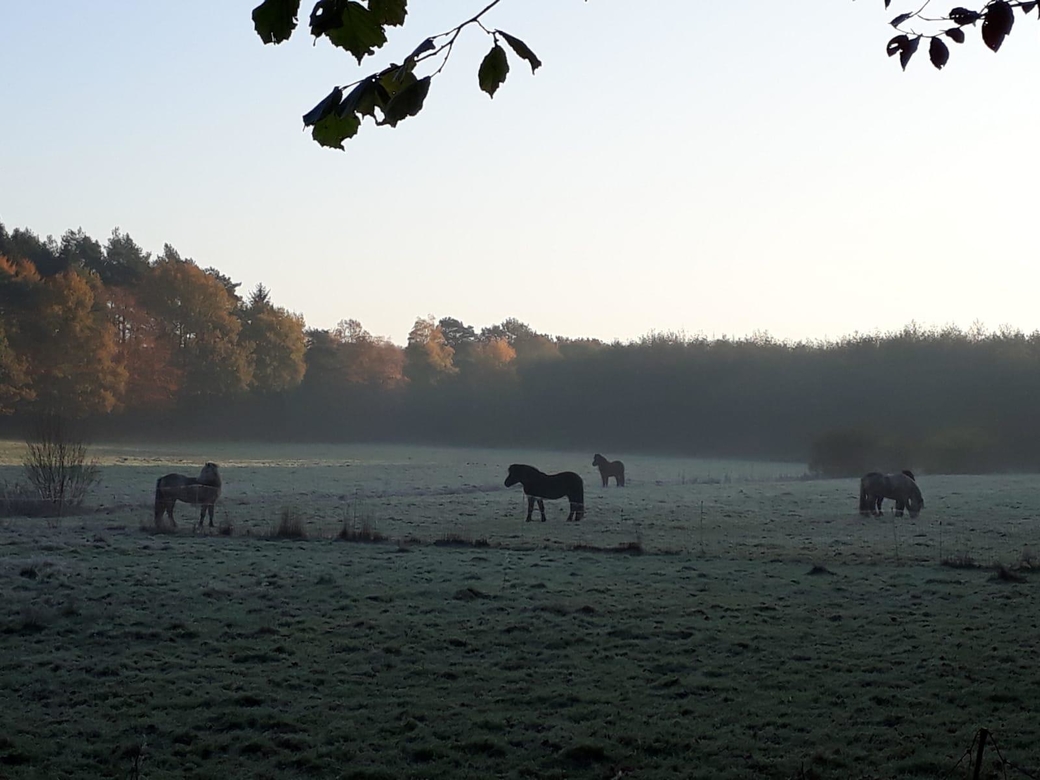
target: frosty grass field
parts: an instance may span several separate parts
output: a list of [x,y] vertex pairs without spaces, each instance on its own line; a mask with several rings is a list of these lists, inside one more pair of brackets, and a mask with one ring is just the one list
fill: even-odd
[[[628,487],[602,489],[588,453],[407,447],[201,444],[197,446],[94,446],[104,477],[91,496],[92,511],[54,523],[11,517],[0,526],[0,777],[445,778],[754,778],[941,777],[962,758],[979,726],[992,729],[1003,757],[1034,772],[1040,765],[1039,582],[1031,549],[1040,551],[1040,476],[918,476],[927,504],[919,518],[861,518],[856,511],[856,480],[804,480],[802,464],[670,459],[604,453],[627,462]],[[234,531],[193,533],[196,511],[178,503],[176,534],[154,533],[151,514],[155,478],[173,470],[196,474],[205,459],[219,462],[225,484],[216,521]],[[511,461],[581,473],[586,482],[587,518],[566,525],[566,502],[545,502],[550,521],[525,523],[522,491],[501,485]],[[269,539],[283,512],[302,519],[306,540]],[[17,479],[21,445],[0,445],[0,478]],[[336,540],[343,525],[384,535],[380,544]],[[988,751],[984,777],[998,776],[998,753]],[[951,776],[966,776],[966,760]]]

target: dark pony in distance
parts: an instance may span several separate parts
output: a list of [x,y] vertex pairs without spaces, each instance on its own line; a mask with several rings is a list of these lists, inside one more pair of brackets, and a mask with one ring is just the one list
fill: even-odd
[[614,477],[618,487],[625,486],[625,468],[623,462],[619,461],[609,461],[603,456],[598,453],[594,455],[592,465],[598,467],[602,480],[603,487],[607,487],[609,482],[609,477]]
[[515,464],[509,466],[505,486],[510,487],[518,483],[522,484],[528,502],[526,520],[531,522],[533,507],[537,500],[542,522],[546,520],[543,499],[556,499],[567,497],[570,502],[570,511],[566,520],[580,521],[584,515],[584,488],[582,478],[575,472],[564,472],[548,475],[529,465]]
[[861,514],[882,515],[882,502],[886,498],[896,500],[896,515],[902,516],[904,509],[908,509],[911,518],[916,518],[925,505],[921,492],[911,471],[905,470],[895,474],[882,474],[878,472],[869,472],[861,478],[860,487],[859,510]]
[[172,524],[176,527],[173,510],[177,500],[201,506],[198,528],[202,529],[204,517],[209,514],[209,526],[214,527],[214,506],[221,493],[222,482],[217,464],[208,461],[201,470],[199,477],[191,477],[175,473],[168,474],[158,479],[156,485],[154,514],[157,525],[163,513],[167,514]]

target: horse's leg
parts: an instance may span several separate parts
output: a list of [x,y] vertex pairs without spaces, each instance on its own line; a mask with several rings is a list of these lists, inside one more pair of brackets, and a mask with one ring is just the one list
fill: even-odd
[[209,504],[207,508],[208,508],[209,522],[209,527],[214,527],[214,517],[215,503],[213,504]]
[[569,520],[573,518],[573,521],[578,522],[584,517],[584,507],[583,503],[572,502],[570,502],[571,513],[568,518]]
[[532,513],[535,501],[535,497],[531,496],[528,496],[528,504],[526,518],[526,522],[532,521]]
[[896,504],[896,516],[902,517],[904,512],[905,506],[905,502],[901,499],[897,499]]
[[546,521],[546,517],[544,509],[544,503],[542,499],[538,497],[537,501],[541,517],[541,521],[544,522]]
[[605,470],[601,470],[601,474],[602,484],[603,487],[609,487],[609,474]]

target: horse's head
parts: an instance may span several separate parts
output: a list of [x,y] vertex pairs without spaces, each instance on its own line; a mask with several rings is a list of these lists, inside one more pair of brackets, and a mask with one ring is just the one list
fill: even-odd
[[598,466],[601,464],[606,462],[606,459],[602,455],[597,453],[594,456],[592,463],[593,466]]
[[203,484],[214,485],[221,485],[221,480],[218,465],[212,462],[207,462],[200,471],[199,482]]
[[521,481],[523,471],[524,467],[518,464],[511,464],[508,469],[508,473],[504,483],[505,487],[510,487]]

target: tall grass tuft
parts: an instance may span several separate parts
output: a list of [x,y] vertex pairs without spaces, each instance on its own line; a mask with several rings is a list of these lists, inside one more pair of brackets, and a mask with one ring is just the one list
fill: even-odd
[[272,529],[269,535],[271,538],[286,539],[306,539],[306,534],[302,517],[299,511],[296,507],[289,507],[287,506],[282,508],[278,522]]
[[380,543],[386,541],[387,537],[383,534],[375,529],[368,519],[363,519],[359,527],[352,523],[345,521],[336,537],[341,540],[351,542],[374,543]]

